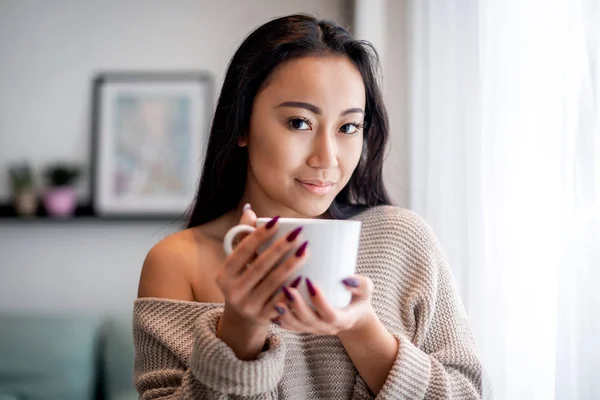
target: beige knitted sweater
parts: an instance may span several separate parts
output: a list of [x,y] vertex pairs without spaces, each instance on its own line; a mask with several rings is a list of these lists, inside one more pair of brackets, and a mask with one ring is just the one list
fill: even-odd
[[[337,337],[326,335],[299,334],[272,325],[265,348],[255,361],[240,361],[228,346],[216,337],[216,326],[224,304],[190,302],[150,298],[136,299],[134,306],[134,338],[136,349],[134,380],[142,399],[374,399]],[[380,206],[368,210],[352,218],[363,221],[357,267],[357,273],[371,278],[374,283],[373,305],[381,321],[399,342],[399,352],[386,382],[376,398],[381,399],[471,399],[481,398],[481,368],[463,306],[458,296],[453,277],[438,243],[428,225],[412,212],[391,206]]]

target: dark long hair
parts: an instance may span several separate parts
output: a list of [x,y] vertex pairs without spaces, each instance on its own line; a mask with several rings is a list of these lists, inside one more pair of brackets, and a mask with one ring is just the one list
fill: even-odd
[[253,102],[260,88],[276,67],[284,62],[305,56],[324,55],[342,55],[351,60],[362,75],[366,92],[363,149],[360,160],[348,183],[336,197],[329,210],[332,218],[345,219],[365,208],[385,204],[391,204],[383,184],[382,169],[385,149],[389,133],[389,124],[378,81],[379,63],[377,53],[370,43],[354,39],[348,31],[330,21],[318,20],[312,16],[300,14],[275,19],[259,27],[244,40],[230,62],[214,114],[202,173],[195,201],[188,215],[187,228],[198,226],[217,218],[237,207],[245,190],[248,161],[247,148],[238,146],[239,140],[248,133]]

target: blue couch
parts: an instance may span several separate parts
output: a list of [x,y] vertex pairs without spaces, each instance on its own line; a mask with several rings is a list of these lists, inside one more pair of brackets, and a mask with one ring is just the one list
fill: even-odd
[[0,314],[0,400],[128,400],[139,399],[132,383],[132,373],[134,354],[131,323],[131,316],[105,317],[40,315],[28,314]]

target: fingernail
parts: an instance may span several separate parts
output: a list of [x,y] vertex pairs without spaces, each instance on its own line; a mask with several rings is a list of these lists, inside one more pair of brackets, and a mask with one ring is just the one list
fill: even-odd
[[292,302],[296,299],[294,297],[287,287],[283,286],[282,289],[285,295],[288,300],[288,301]]
[[281,322],[277,319],[272,319],[271,322],[279,326],[281,326]]
[[298,276],[290,285],[290,287],[295,288],[297,288],[299,285],[302,279],[302,276]]
[[288,235],[287,240],[289,242],[293,242],[302,230],[303,228],[301,227],[299,227],[295,229]]
[[313,284],[312,283],[308,278],[305,279],[307,287],[307,288],[311,296],[315,296],[316,295],[316,291]]
[[276,216],[267,223],[266,226],[267,229],[271,229],[276,223],[277,221],[280,217],[278,216]]
[[251,205],[248,203],[246,203],[243,207],[243,212],[245,212],[249,210],[251,210]]
[[283,315],[285,313],[285,309],[279,306],[275,305],[275,309],[279,315]]
[[342,281],[345,285],[354,288],[358,287],[359,284],[357,279],[353,278],[347,278]]
[[305,241],[298,249],[295,254],[296,257],[300,258],[305,252],[306,248],[308,244],[308,241]]

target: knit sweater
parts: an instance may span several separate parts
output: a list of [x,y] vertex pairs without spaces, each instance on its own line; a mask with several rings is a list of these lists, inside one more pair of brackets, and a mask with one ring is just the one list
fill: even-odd
[[[134,339],[136,350],[134,381],[142,399],[374,399],[337,336],[290,332],[275,325],[270,327],[265,347],[255,360],[247,361],[238,359],[233,351],[216,336],[216,327],[223,310],[222,303],[204,303],[141,297],[134,302]],[[384,385],[377,395],[376,399],[475,399],[481,397],[481,367],[463,306],[459,298],[453,276],[437,241],[428,225],[413,212],[392,206],[379,206],[367,210],[352,218],[363,221],[357,263],[357,274],[369,277],[375,285],[371,302],[379,319],[399,343],[398,353]]]

